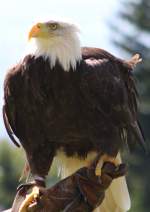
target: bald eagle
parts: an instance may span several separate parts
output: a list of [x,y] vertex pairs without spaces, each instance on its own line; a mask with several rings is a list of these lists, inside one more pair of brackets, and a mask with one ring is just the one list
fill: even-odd
[[[4,103],[3,112],[4,120],[8,133],[15,144],[19,145],[16,141],[14,135],[18,138],[26,153],[27,158],[31,171],[36,183],[44,182],[54,158],[56,159],[60,173],[63,178],[68,176],[78,169],[84,166],[88,166],[98,153],[101,153],[100,165],[105,161],[112,161],[115,163],[120,163],[120,150],[125,143],[132,149],[137,142],[144,144],[144,139],[137,118],[137,92],[132,72],[134,66],[142,60],[137,53],[128,61],[123,60],[116,57],[104,50],[96,48],[86,47],[81,47],[78,35],[78,28],[74,25],[70,23],[54,21],[40,22],[33,26],[29,34],[29,40],[33,45],[28,55],[19,63],[8,71],[4,85]],[[115,212],[116,210],[121,212],[129,210],[130,206],[130,200],[125,180],[125,178],[121,178],[114,181],[108,190],[104,202],[97,211]]]

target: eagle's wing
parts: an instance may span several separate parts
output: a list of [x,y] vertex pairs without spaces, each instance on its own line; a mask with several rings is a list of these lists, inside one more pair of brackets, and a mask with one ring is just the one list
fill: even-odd
[[[9,71],[6,76],[4,86],[4,102],[3,113],[5,125],[9,135],[12,141],[18,146],[15,136],[18,138],[26,153],[31,172],[34,176],[38,176],[42,177],[47,175],[50,166],[52,162],[54,153],[53,148],[46,148],[45,144],[47,140],[46,133],[46,129],[47,123],[45,120],[44,112],[46,107],[48,97],[43,94],[46,88],[44,79],[45,75],[43,74],[39,75],[36,73],[43,73],[45,66],[49,71],[49,65],[44,61],[42,57],[35,59],[35,57],[31,55],[27,55],[18,65],[11,69]],[[44,83],[41,86],[40,82]],[[39,118],[41,113],[41,119]],[[50,82],[48,80],[47,84]]]
[[[12,96],[12,93],[14,90],[13,84],[14,85],[18,86],[18,91],[21,84],[19,78],[19,74],[17,74],[19,69],[21,68],[21,64],[19,64],[10,69],[6,77],[4,84],[4,97],[3,114],[3,118],[5,126],[5,127],[10,138],[17,147],[20,147],[20,145],[16,139],[16,137],[19,138],[19,136],[17,132],[17,123],[16,110],[16,106],[14,98],[14,92]],[[17,76],[17,83],[15,83],[16,78]]]
[[[83,93],[83,97],[87,104],[92,109],[97,110],[99,115],[104,118],[104,126],[106,123],[114,125],[120,127],[121,136],[123,143],[127,142],[131,150],[137,141],[143,145],[144,145],[144,137],[138,122],[137,117],[137,98],[138,96],[133,76],[132,75],[132,68],[134,67],[131,61],[125,61],[118,59],[112,55],[105,51],[100,49],[83,48],[83,71],[84,75],[82,79],[81,88]],[[96,212],[108,212],[112,211],[125,212],[130,209],[130,199],[127,186],[125,176],[114,181],[108,190],[107,190],[105,198],[101,206],[94,211]],[[118,163],[122,162],[119,154],[116,159],[117,164]]]
[[[14,143],[15,145],[20,146],[17,140],[21,141],[22,143],[22,138],[26,138],[26,129],[24,128],[29,128],[28,125],[30,124],[29,119],[30,121],[32,117],[28,114],[28,117],[27,114],[28,107],[27,106],[28,102],[26,96],[29,96],[30,91],[27,90],[29,86],[28,87],[29,81],[28,76],[27,76],[29,71],[31,72],[32,69],[35,69],[36,63],[34,65],[34,60],[32,56],[31,55],[27,55],[22,61],[13,67],[9,69],[4,82],[4,98],[3,115],[4,123],[7,131],[10,138]],[[24,120],[23,121],[23,116],[28,124],[26,127],[26,125],[22,124]]]
[[137,117],[137,99],[138,95],[132,73],[132,69],[133,67],[131,61],[124,61],[115,57],[109,53],[103,50],[99,49],[83,48],[83,62],[82,66],[83,70],[83,76],[81,85],[81,89],[83,93],[83,97],[89,106],[89,107],[93,108],[98,111],[100,115],[105,119],[105,125],[106,123],[106,119],[108,123],[110,123],[119,127],[123,143],[127,141],[127,142],[130,149],[132,149],[135,145],[138,142],[145,147],[144,137],[140,126]]

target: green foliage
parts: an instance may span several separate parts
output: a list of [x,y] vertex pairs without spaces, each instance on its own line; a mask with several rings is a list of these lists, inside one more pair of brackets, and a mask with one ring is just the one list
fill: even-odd
[[[2,207],[6,209],[11,207],[11,205],[15,195],[17,186],[21,183],[19,180],[21,176],[25,163],[26,160],[25,159],[24,151],[22,149],[14,147],[14,146],[5,141],[0,141],[0,207]],[[48,178],[47,182],[48,186],[52,185],[53,184],[57,181],[56,169],[54,165],[51,170],[51,174]],[[25,178],[24,181],[22,182],[25,182]]]
[[23,160],[22,151],[20,151],[16,148],[13,147],[6,142],[5,141],[1,141],[3,142],[0,142],[0,191],[1,189],[0,196],[0,204],[4,207],[9,207],[12,200],[16,191],[16,187],[17,187],[20,176],[21,171],[23,166]]
[[137,67],[137,70],[136,75],[138,80],[139,90],[139,91],[141,95],[142,104],[141,111],[145,113],[145,112],[150,113],[150,97],[150,65],[149,61],[150,55],[150,17],[149,13],[150,9],[150,2],[146,0],[141,0],[137,1],[133,0],[128,0],[130,1],[123,1],[123,4],[121,10],[119,14],[121,19],[120,24],[116,25],[115,25],[114,29],[117,30],[117,34],[119,35],[119,39],[114,38],[114,43],[124,51],[130,54],[134,54],[138,52],[140,53],[143,59],[143,63]]
[[[115,32],[115,36],[113,40],[116,46],[120,48],[123,52],[130,54],[140,53],[142,55],[143,61],[138,67],[137,65],[137,71],[135,72],[137,79],[137,83],[141,101],[140,102],[140,114],[139,114],[141,122],[147,142],[147,147],[150,142],[150,132],[149,128],[150,118],[150,62],[149,64],[150,56],[150,1],[146,0],[130,0],[126,1],[122,1],[122,6],[118,15],[119,15],[118,24],[113,25],[113,29]],[[150,155],[146,155],[141,151],[137,151],[139,152],[134,152],[131,156],[126,159],[129,161],[129,174],[128,179],[131,192],[132,204],[132,212],[145,212],[150,211],[150,204],[149,200],[150,194],[150,187],[149,183],[150,175],[149,167],[150,161]]]

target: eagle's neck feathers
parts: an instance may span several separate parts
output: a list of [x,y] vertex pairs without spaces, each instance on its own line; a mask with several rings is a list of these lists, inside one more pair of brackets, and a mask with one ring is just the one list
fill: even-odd
[[36,39],[33,40],[30,46],[30,53],[35,55],[36,57],[43,56],[46,60],[47,58],[49,59],[51,68],[53,68],[58,60],[59,63],[65,71],[69,71],[71,67],[74,71],[76,68],[77,63],[81,60],[81,51],[80,42],[78,36],[75,34],[69,34],[64,37],[61,36],[56,38],[54,37],[53,37],[49,39],[44,39],[40,38]]

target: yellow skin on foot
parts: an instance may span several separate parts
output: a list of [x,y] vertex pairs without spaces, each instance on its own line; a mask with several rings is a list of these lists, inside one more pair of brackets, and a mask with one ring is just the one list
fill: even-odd
[[32,192],[30,194],[26,195],[26,197],[24,201],[22,203],[19,209],[19,212],[27,212],[28,211],[28,207],[34,202],[35,202],[35,201],[39,195],[39,189],[36,185],[34,188],[33,186]]

